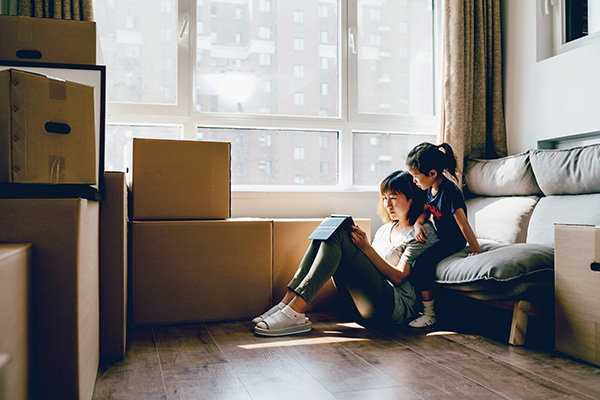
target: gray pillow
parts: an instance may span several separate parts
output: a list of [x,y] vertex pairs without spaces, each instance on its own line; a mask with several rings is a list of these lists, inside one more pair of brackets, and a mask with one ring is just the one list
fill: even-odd
[[539,196],[511,196],[509,197],[477,197],[467,200],[468,220],[478,239],[486,239],[504,243],[524,243],[526,240],[529,221],[534,208],[539,200]]
[[492,280],[502,282],[510,281],[516,279],[542,271],[554,270],[554,251],[552,247],[536,244],[503,244],[483,241],[480,245],[483,253],[473,256],[468,256],[468,248],[444,259],[436,266],[436,282],[443,284],[459,284],[470,283],[485,280]]
[[600,144],[592,145],[567,149],[549,150],[534,150],[531,154],[531,164],[538,184],[545,195],[570,194],[600,193]]
[[465,176],[468,189],[471,193],[486,196],[498,196],[531,195],[542,194],[537,184],[531,168],[528,152],[511,156],[495,159],[486,160],[480,159],[472,159],[468,161]]
[[526,242],[542,244],[554,247],[554,223],[573,224],[600,225],[600,193],[596,194],[568,195],[542,197],[536,206],[532,214],[529,224],[527,238]]

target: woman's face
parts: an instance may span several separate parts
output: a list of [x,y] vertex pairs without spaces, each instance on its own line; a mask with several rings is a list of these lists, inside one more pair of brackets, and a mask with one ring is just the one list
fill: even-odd
[[382,194],[382,199],[384,208],[387,212],[391,219],[395,221],[406,218],[408,214],[412,201],[407,199],[407,198],[404,194],[397,192],[387,192]]

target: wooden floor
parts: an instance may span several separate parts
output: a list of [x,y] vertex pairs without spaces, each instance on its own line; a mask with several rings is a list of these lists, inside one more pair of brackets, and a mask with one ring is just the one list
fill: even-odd
[[131,331],[129,348],[126,359],[100,368],[93,399],[304,399],[314,400],[327,399],[518,399],[600,399],[600,369],[557,354],[543,344],[548,335],[540,334],[542,347],[531,346],[515,347],[507,345],[505,340],[471,333],[433,329],[421,330],[404,329],[385,333],[365,328],[346,320],[341,312],[309,313],[314,328],[310,333],[280,338],[266,338],[253,335],[250,321],[138,328]]

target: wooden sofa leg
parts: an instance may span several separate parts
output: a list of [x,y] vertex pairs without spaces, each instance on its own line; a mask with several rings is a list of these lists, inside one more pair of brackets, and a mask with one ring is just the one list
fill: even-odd
[[520,300],[515,303],[513,312],[511,328],[509,339],[509,343],[512,345],[519,346],[524,344],[526,336],[528,322],[528,318],[531,313],[532,309],[532,304],[527,301]]

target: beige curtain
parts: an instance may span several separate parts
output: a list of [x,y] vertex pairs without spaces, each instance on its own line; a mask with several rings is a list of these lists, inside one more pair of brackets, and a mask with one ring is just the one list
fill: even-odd
[[76,20],[93,21],[93,11],[92,0],[18,0],[18,15],[31,17]]
[[443,108],[442,115],[442,141],[448,142],[456,153],[459,168],[464,171],[464,161],[468,158],[497,158],[507,155],[506,133],[504,119],[502,88],[502,65],[500,0],[446,0],[444,12],[445,24]]

